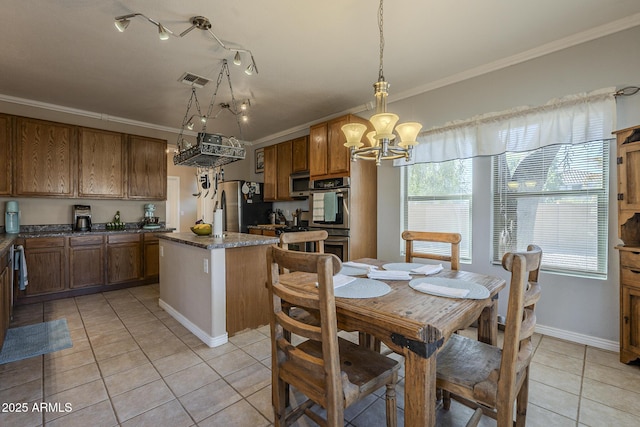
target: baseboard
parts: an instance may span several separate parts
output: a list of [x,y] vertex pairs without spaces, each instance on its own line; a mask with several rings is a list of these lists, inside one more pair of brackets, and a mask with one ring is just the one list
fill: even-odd
[[226,333],[222,335],[214,337],[207,334],[172,307],[161,299],[159,299],[159,307],[163,309],[183,326],[195,335],[209,347],[216,347],[224,344],[228,342],[228,334]]
[[536,332],[547,336],[561,339],[579,344],[586,345],[605,350],[619,352],[620,350],[620,346],[619,342],[608,340],[564,330],[537,324],[535,330]]

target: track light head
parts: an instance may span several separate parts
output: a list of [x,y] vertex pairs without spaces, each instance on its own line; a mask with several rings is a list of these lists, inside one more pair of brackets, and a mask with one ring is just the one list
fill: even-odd
[[115,26],[118,30],[118,31],[123,32],[126,30],[130,23],[130,20],[128,19],[119,19],[121,20],[117,20],[114,22]]
[[240,52],[236,52],[233,61],[233,63],[238,66],[241,65],[241,59]]
[[250,75],[252,75],[254,70],[254,66],[253,61],[245,70],[245,74]]
[[169,38],[169,34],[162,24],[158,23],[158,27],[159,39],[163,41],[168,40]]

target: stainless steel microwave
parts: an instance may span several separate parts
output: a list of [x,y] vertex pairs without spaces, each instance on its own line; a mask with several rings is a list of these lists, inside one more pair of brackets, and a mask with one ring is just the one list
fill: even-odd
[[296,199],[304,198],[308,198],[310,189],[309,185],[310,181],[308,172],[301,172],[303,173],[290,174],[290,197]]

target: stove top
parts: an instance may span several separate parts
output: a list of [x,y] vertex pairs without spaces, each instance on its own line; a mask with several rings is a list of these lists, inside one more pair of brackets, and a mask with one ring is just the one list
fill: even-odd
[[282,233],[289,232],[300,232],[309,231],[309,227],[299,226],[286,226],[288,227],[284,227],[276,229],[276,234],[278,235]]

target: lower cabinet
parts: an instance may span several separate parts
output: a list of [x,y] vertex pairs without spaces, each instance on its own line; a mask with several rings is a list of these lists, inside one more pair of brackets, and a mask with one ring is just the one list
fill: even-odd
[[0,257],[0,349],[2,347],[10,321],[11,298],[10,281],[10,275],[13,271],[9,264],[9,257],[8,251]]
[[18,291],[15,284],[18,304],[40,301],[105,291],[111,288],[120,288],[155,283],[159,280],[159,249],[158,238],[151,233],[124,233],[91,234],[57,237],[48,237],[20,239],[15,243],[24,245],[28,271],[29,284],[24,291]]
[[104,284],[105,273],[104,238],[101,234],[97,236],[82,236],[69,238],[69,254],[70,288],[74,289],[100,285]]
[[142,279],[142,248],[140,235],[136,234],[116,234],[107,236],[107,284],[118,284]]
[[29,283],[24,292],[26,296],[38,295],[57,292],[65,290],[67,281],[66,272],[66,237],[48,237],[46,238],[38,238],[26,239],[24,244]]
[[159,279],[159,239],[152,234],[143,234],[144,248],[144,261],[143,265],[144,269],[144,279]]
[[624,363],[628,363],[640,358],[640,247],[625,247],[620,250],[620,360]]

